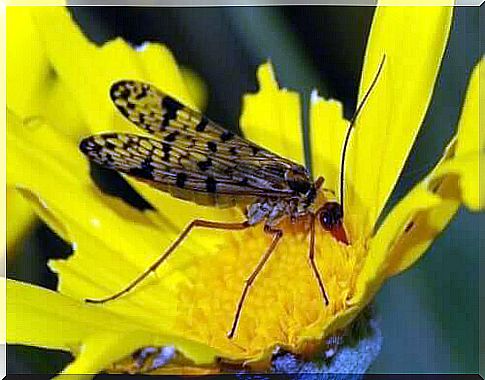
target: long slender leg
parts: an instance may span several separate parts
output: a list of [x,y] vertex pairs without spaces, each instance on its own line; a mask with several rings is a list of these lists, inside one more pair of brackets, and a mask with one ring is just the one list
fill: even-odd
[[279,241],[283,235],[283,231],[279,229],[274,229],[265,225],[265,232],[271,234],[273,237],[272,241],[270,245],[249,278],[246,279],[242,294],[239,300],[233,322],[230,330],[227,335],[229,339],[233,338],[241,313],[243,304],[249,290],[251,286],[269,258],[276,247]]
[[312,268],[316,278],[323,297],[325,302],[325,306],[329,304],[329,302],[321,276],[316,265],[314,256],[315,254],[315,220],[316,218],[314,214],[310,214],[310,238],[309,253],[308,257]]
[[163,254],[148,268],[138,277],[130,283],[127,287],[116,293],[108,297],[101,299],[87,299],[84,301],[91,303],[104,303],[115,299],[127,293],[147,277],[150,273],[155,271],[168,257],[183,241],[189,234],[193,228],[198,227],[228,230],[242,230],[251,227],[247,221],[235,223],[229,223],[200,220],[196,219],[191,222]]

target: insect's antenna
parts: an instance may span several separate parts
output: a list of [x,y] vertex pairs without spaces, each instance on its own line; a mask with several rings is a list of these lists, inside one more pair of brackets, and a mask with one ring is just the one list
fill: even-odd
[[344,213],[344,172],[346,152],[351,133],[354,127],[356,120],[367,100],[371,92],[376,84],[382,70],[386,57],[384,53],[376,74],[370,86],[357,108],[350,122],[345,138],[343,146],[341,163],[340,172],[340,202],[342,209],[342,217]]

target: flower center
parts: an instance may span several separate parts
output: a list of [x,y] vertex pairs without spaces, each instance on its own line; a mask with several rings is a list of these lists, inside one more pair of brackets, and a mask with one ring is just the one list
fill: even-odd
[[194,260],[192,268],[186,271],[187,280],[179,284],[176,308],[180,318],[175,318],[173,329],[186,333],[190,329],[190,336],[224,351],[229,350],[244,357],[256,355],[266,347],[277,345],[295,349],[301,343],[306,329],[317,326],[323,328],[336,314],[345,310],[347,298],[351,295],[355,279],[360,267],[364,252],[360,242],[348,245],[339,242],[327,231],[317,225],[316,234],[315,259],[329,299],[329,305],[325,305],[318,283],[308,259],[309,243],[308,221],[298,221],[294,224],[284,220],[278,227],[283,230],[283,237],[251,287],[244,303],[235,335],[231,340],[226,335],[234,320],[237,306],[246,280],[250,277],[271,241],[271,236],[264,233],[262,226],[256,226],[244,231],[232,232],[198,232],[198,237],[209,240],[214,233],[221,239],[213,250]]

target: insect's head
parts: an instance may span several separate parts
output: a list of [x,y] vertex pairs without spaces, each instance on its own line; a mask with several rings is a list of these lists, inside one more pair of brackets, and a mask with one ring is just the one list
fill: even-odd
[[331,233],[338,241],[348,244],[348,241],[344,226],[343,225],[343,209],[339,202],[334,201],[330,201],[325,203],[317,212],[317,217],[322,227],[323,228]]

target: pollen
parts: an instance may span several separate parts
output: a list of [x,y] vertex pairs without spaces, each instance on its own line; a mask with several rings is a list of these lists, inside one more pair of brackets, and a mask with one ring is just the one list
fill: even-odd
[[236,310],[245,282],[254,270],[271,241],[271,236],[265,233],[260,225],[243,231],[224,233],[224,238],[209,257],[200,257],[192,269],[187,271],[190,280],[183,283],[178,290],[177,313],[188,317],[175,319],[174,329],[226,352],[233,352],[232,358],[256,357],[269,347],[281,346],[298,351],[302,334],[307,328],[326,325],[339,313],[345,310],[347,300],[352,293],[355,278],[364,255],[364,250],[338,242],[327,232],[317,225],[315,256],[330,302],[326,306],[308,258],[309,240],[308,222],[301,221],[292,224],[288,221],[280,224],[284,234],[278,246],[255,280],[245,300],[234,337],[230,339],[226,336],[234,320]]

